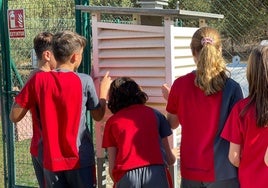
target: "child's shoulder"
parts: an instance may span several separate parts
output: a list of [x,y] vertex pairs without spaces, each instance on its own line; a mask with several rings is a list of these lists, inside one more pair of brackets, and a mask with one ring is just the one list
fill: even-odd
[[85,80],[89,80],[93,81],[92,77],[89,75],[85,73],[76,73],[78,77],[79,75],[80,79]]
[[226,85],[229,85],[229,87],[238,86],[240,86],[239,83],[232,78],[228,78],[226,81]]

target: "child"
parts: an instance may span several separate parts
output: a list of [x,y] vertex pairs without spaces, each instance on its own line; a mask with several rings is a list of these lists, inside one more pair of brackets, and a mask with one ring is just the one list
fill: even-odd
[[237,169],[228,161],[228,153],[229,143],[220,137],[221,132],[225,122],[231,109],[236,102],[242,98],[242,91],[238,83],[228,77],[225,62],[222,56],[222,47],[220,35],[217,30],[209,27],[202,27],[197,30],[192,37],[191,46],[192,54],[197,67],[195,71],[187,74],[176,79],[173,84],[170,91],[168,86],[164,84],[162,88],[163,96],[168,100],[166,109],[168,113],[167,118],[172,128],[174,129],[181,125],[180,165],[181,173],[181,188],[194,188],[198,187],[215,188],[238,188],[239,184],[237,178]]
[[268,140],[268,66],[268,46],[264,46],[260,45],[252,51],[249,57],[247,68],[247,78],[249,85],[249,96],[236,104],[231,112],[221,136],[231,142],[229,152],[229,158],[232,164],[238,167],[239,171],[239,179],[241,188],[263,188],[268,186],[268,169],[263,160],[266,152],[267,152]]
[[106,99],[111,80],[107,72],[102,81],[100,88],[100,100],[97,96],[92,79],[89,75],[74,72],[78,69],[82,59],[83,50],[86,44],[86,39],[76,33],[69,31],[57,32],[53,37],[53,52],[58,65],[55,70],[48,72],[38,72],[28,81],[21,91],[15,98],[15,102],[12,107],[10,114],[11,121],[18,122],[26,113],[30,109],[35,107],[37,110],[41,128],[42,144],[42,160],[46,187],[68,187],[91,188],[96,187],[95,176],[95,160],[93,142],[86,124],[86,111],[89,110],[94,120],[98,121],[102,119],[104,115],[106,106]]
[[[53,54],[52,49],[52,42],[53,34],[49,32],[42,32],[37,35],[36,36],[33,41],[34,45],[34,49],[37,57],[38,63],[38,68],[37,68],[30,73],[29,79],[36,73],[41,71],[45,71],[45,72],[53,70],[56,66],[56,61]],[[41,126],[40,126],[37,113],[36,108],[31,108],[30,110],[32,117],[33,136],[32,137],[30,151],[32,158],[33,165],[38,182],[40,188],[44,188],[45,187],[44,183],[44,179],[42,163],[39,153],[40,154],[42,150],[39,146],[42,145],[41,132]]]
[[126,77],[121,77],[114,80],[111,85],[109,93],[109,98],[108,107],[114,115],[109,118],[105,127],[102,146],[108,149],[109,170],[110,175],[114,182],[114,187],[119,188],[133,187],[138,188],[142,187],[146,188],[168,188],[169,186],[167,171],[165,161],[169,165],[173,164],[176,160],[169,145],[167,137],[172,134],[172,132],[164,115],[158,111],[147,106],[145,104],[148,99],[147,94],[143,92],[136,82],[130,78]]
[[[53,54],[52,49],[52,42],[53,34],[49,32],[42,32],[35,36],[34,41],[33,39],[35,53],[37,57],[38,63],[38,68],[34,70],[39,71],[50,71],[56,68],[56,61]],[[31,72],[34,73],[35,71]]]

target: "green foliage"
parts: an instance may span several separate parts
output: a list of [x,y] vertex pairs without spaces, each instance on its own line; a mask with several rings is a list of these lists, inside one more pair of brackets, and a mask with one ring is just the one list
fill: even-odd
[[16,181],[17,185],[25,186],[30,187],[37,187],[38,185],[37,178],[36,178],[32,163],[31,156],[29,151],[30,143],[30,139],[26,139],[28,140],[19,141],[15,141],[15,161],[16,167],[15,165],[16,177]]
[[[32,165],[30,154],[29,152],[30,140],[23,140],[25,141],[15,142],[15,148],[16,152],[14,157],[17,165],[15,171],[16,169],[16,183],[20,185],[29,186],[33,186],[37,187],[37,181]],[[4,173],[3,144],[2,130],[0,132],[0,159],[0,188],[4,188]],[[2,129],[1,120],[0,121],[0,128]]]
[[92,0],[91,2],[90,0],[90,5],[101,6],[107,6],[122,7],[135,7],[136,5],[136,0],[112,0],[114,1],[108,0]]
[[204,12],[210,12],[210,4],[211,2],[207,0],[180,0],[179,3],[179,9],[195,11]]
[[[268,8],[268,0],[179,0],[179,9],[211,13],[220,14],[224,14],[224,19],[218,20],[207,20],[208,25],[217,28],[221,32],[225,42],[224,47],[226,51],[230,54],[230,57],[234,55],[238,52],[240,56],[246,60],[247,56],[239,52],[245,52],[247,55],[251,48],[260,42],[261,40],[268,39],[268,28],[267,30],[268,22],[267,18]],[[183,26],[193,26],[198,27],[198,20],[192,20],[188,19],[186,20],[181,20]],[[177,0],[169,0],[168,8],[176,8],[176,4]]]
[[[178,0],[169,0],[168,2],[168,6],[164,8],[169,9],[174,9],[187,10],[201,12],[210,12],[210,1],[206,1],[202,0],[203,1],[197,0],[180,0],[178,5]],[[199,20],[197,19],[181,19],[179,20],[180,24],[178,25],[182,26],[187,27],[199,27]]]
[[27,66],[31,64],[31,51],[33,44],[33,39],[39,32],[46,31],[54,32],[67,29],[75,30],[75,1],[71,0],[63,0],[59,1],[51,0],[34,0],[34,4],[32,0],[13,0],[8,2],[8,9],[19,9],[23,8],[25,16],[24,22],[25,26],[25,38],[21,39],[14,39],[10,40],[11,52],[11,57],[19,69],[22,66]]
[[179,8],[179,6],[177,2],[179,1],[176,0],[169,0],[168,2],[168,6],[165,8],[171,9],[175,9]]
[[218,27],[222,33],[224,37],[226,42],[224,47],[226,52],[231,57],[234,55],[238,55],[244,60],[248,59],[248,54],[255,45],[259,44],[261,40],[268,38],[267,31],[268,19],[267,21],[268,1],[256,0],[218,0],[216,1],[212,1],[211,10],[217,13],[223,14],[225,17],[222,21],[218,23]]

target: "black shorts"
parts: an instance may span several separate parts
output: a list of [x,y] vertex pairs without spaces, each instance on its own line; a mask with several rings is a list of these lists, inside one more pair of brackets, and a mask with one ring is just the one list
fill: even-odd
[[44,176],[42,162],[39,162],[41,161],[37,158],[39,157],[32,156],[32,161],[33,165],[37,180],[38,180],[39,188],[43,188],[45,187],[44,184],[45,186],[44,181]]
[[81,168],[79,169],[71,170],[55,172],[47,171],[49,170],[44,169],[44,173],[45,179],[46,188],[78,188],[76,187],[83,188],[96,188],[96,170],[95,166],[90,166],[88,167]]
[[150,165],[152,166],[147,166],[131,170],[126,173],[115,186],[117,188],[165,188],[169,188],[168,178],[166,172],[166,167],[163,165]]

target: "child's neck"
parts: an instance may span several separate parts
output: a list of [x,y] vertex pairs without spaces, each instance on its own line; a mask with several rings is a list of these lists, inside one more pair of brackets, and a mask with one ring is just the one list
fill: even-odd
[[38,68],[41,70],[46,72],[51,71],[51,70],[50,66],[48,62],[39,62],[38,64]]
[[62,63],[64,64],[59,64],[57,67],[57,69],[63,69],[71,71],[74,71],[74,66],[72,64],[66,63]]

